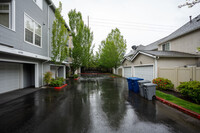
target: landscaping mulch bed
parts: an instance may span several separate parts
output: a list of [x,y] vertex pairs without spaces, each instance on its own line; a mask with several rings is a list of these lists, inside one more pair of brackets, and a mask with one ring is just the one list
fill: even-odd
[[198,103],[196,103],[191,99],[182,95],[180,92],[178,92],[171,90],[160,90],[160,91],[165,93],[170,94],[184,100],[197,104]]

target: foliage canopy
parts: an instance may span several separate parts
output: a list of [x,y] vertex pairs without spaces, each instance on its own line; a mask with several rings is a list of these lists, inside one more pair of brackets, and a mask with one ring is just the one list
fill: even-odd
[[126,41],[121,34],[120,30],[117,27],[116,29],[112,29],[111,33],[109,33],[106,39],[102,41],[100,47],[99,45],[99,50],[98,54],[99,58],[99,64],[101,67],[108,68],[116,68],[120,65],[124,55],[126,48]]
[[93,32],[91,32],[89,27],[85,25],[83,19],[82,21],[82,16],[81,12],[77,12],[75,8],[74,10],[71,10],[68,14],[69,19],[69,23],[71,30],[71,34],[73,38],[72,40],[74,48],[72,50],[72,55],[73,61],[72,66],[76,69],[82,66],[84,67],[88,67],[91,65],[91,61],[93,53],[93,47],[95,46],[92,46],[93,36]]
[[61,1],[59,4],[59,9],[58,7],[55,11],[55,18],[56,18],[54,22],[53,21],[52,34],[52,55],[51,60],[56,64],[60,64],[67,58],[68,54],[67,42],[69,37],[68,34],[67,28],[65,24],[65,19],[64,21],[62,14],[61,16],[62,6]]

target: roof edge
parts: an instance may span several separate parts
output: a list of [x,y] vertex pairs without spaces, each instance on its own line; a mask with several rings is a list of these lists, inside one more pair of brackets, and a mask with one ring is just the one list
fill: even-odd
[[[167,40],[163,42],[158,44],[158,46],[163,44],[164,43],[165,43],[178,38],[188,34],[192,32],[196,32],[196,31],[200,30],[200,27],[199,27],[195,29],[187,32],[181,35],[175,37]],[[170,36],[172,33],[169,35]],[[174,33],[174,32],[173,31],[173,33]]]
[[[55,14],[56,7],[54,3],[53,4],[52,0],[46,0],[48,5],[53,11]],[[71,31],[69,27],[66,22],[65,20],[65,26],[66,26],[68,31]]]
[[132,61],[140,54],[142,54],[148,56],[152,58],[156,58],[157,56],[147,53],[143,51],[138,51],[133,57],[131,60]]

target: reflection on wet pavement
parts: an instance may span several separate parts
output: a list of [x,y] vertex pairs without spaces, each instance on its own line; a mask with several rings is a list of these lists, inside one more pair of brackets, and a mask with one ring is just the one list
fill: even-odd
[[49,89],[42,90],[32,94],[22,97],[0,106],[0,133],[17,132],[53,133],[116,133],[152,133],[185,132],[196,132],[200,131],[199,120],[190,117],[156,101],[148,101],[138,95],[128,91],[128,88],[126,80],[122,78],[111,78],[106,75],[83,75],[79,81],[69,80],[67,88],[60,91]]

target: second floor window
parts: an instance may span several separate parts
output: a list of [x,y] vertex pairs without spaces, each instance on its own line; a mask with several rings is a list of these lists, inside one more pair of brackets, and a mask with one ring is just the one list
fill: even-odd
[[24,20],[25,18],[24,22],[25,21],[24,25],[25,23],[25,41],[27,42],[35,45],[41,47],[42,37],[42,31],[41,26],[27,15],[25,13]]
[[10,10],[10,3],[0,3],[0,24],[9,28],[10,28],[10,20],[11,22],[10,18],[11,19],[10,15],[11,17]]
[[166,43],[162,45],[162,51],[170,51],[170,44],[168,43]]

